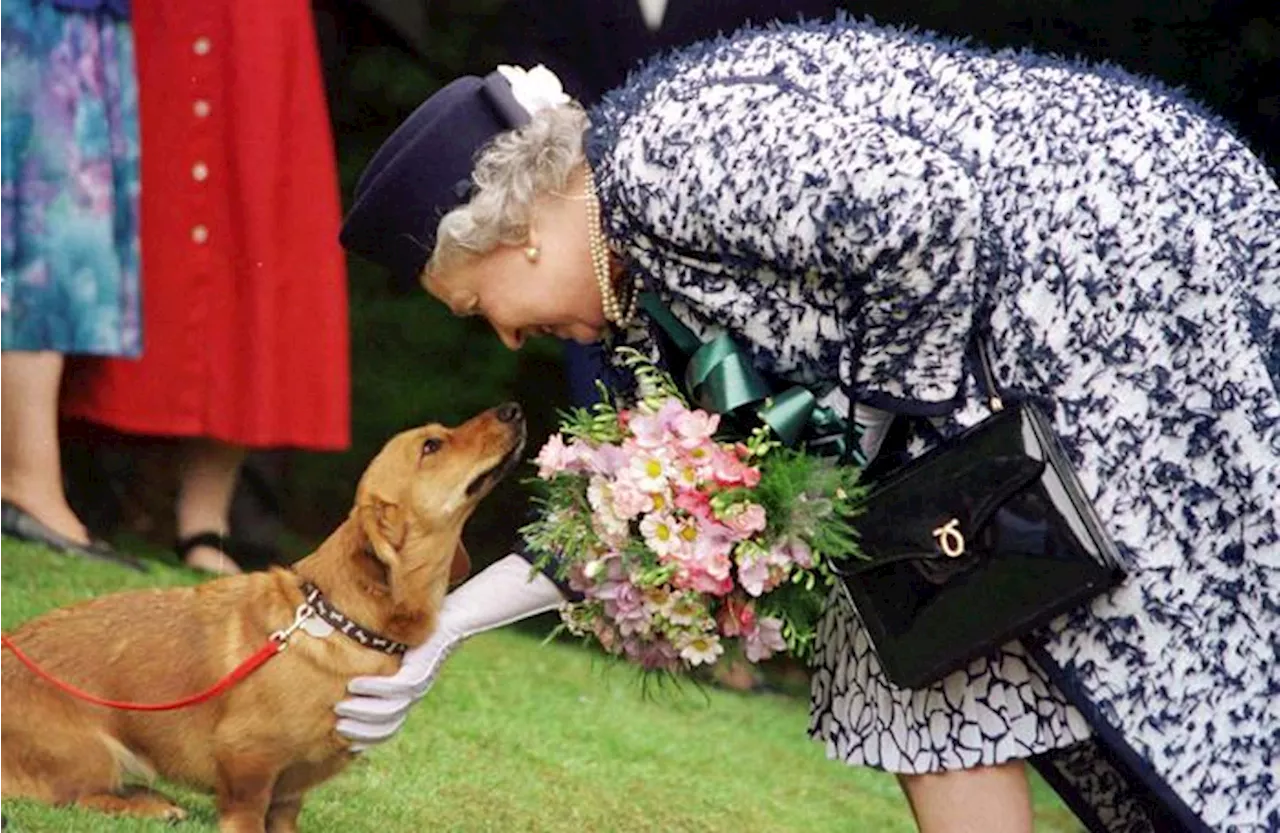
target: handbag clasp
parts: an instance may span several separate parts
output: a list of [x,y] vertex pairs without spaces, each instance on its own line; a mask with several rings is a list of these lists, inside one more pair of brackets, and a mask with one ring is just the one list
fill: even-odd
[[932,533],[944,555],[953,558],[962,556],[965,551],[965,539],[959,528],[959,519],[953,518],[945,524],[934,529]]

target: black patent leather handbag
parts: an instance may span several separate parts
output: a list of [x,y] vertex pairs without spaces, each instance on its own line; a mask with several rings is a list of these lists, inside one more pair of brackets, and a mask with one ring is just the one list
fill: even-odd
[[922,688],[1013,640],[1031,636],[1037,628],[1116,585],[1124,576],[1116,550],[1085,495],[1045,415],[1031,402],[1004,407],[998,395],[985,342],[977,339],[977,352],[994,415],[880,479],[867,497],[864,512],[855,521],[865,561],[847,561],[841,568],[841,585],[864,625],[887,678],[902,688]]

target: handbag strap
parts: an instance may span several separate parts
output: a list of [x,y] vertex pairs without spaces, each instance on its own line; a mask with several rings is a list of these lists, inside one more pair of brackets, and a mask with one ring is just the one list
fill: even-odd
[[994,413],[1003,410],[1003,401],[996,383],[988,344],[986,339],[980,335],[976,335],[975,340],[979,361],[979,366],[985,391],[989,399],[990,408]]
[[[998,412],[1004,409],[1003,400],[996,382],[988,341],[981,335],[975,335],[974,339],[981,379],[991,411]],[[850,398],[845,437],[845,452],[840,458],[842,463],[854,462],[865,467],[868,463],[861,451],[861,434],[856,421],[854,400]]]

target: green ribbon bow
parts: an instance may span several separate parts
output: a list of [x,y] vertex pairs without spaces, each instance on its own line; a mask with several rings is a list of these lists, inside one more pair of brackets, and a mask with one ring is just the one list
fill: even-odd
[[675,318],[653,293],[643,293],[639,303],[670,338],[678,350],[688,358],[684,376],[685,388],[692,401],[704,410],[728,416],[751,414],[772,429],[784,444],[791,447],[807,437],[807,447],[816,453],[842,457],[846,448],[845,422],[832,408],[819,406],[812,392],[800,385],[793,386],[776,395],[742,349],[729,334],[723,333],[703,344],[688,327]]

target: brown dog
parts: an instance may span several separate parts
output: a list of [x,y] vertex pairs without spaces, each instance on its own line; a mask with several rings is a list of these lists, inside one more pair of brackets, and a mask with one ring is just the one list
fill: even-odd
[[[103,698],[147,703],[166,702],[206,690],[293,621],[305,597],[300,585],[310,581],[331,605],[359,626],[412,647],[432,634],[465,522],[488,491],[518,460],[526,437],[519,405],[508,404],[482,414],[453,430],[434,424],[401,433],[388,442],[362,475],[351,516],[311,555],[287,569],[230,577],[193,587],[121,593],[46,613],[10,634],[18,648],[56,678]],[[394,673],[399,659],[313,621],[288,637],[288,648],[220,697],[187,709],[161,712],[127,711],[87,704],[40,680],[7,649],[3,656],[2,795],[59,803],[75,802],[108,811],[171,819],[185,815],[181,809],[149,789],[125,789],[125,776],[162,777],[216,792],[221,831],[294,832],[304,792],[340,771],[353,757],[335,731],[334,709],[351,677]]]

